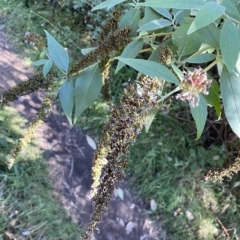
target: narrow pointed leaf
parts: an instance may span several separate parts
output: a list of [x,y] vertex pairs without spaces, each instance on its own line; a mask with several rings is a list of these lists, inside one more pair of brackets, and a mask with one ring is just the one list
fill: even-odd
[[172,63],[171,62],[171,66],[173,70],[178,77],[179,79],[183,79],[183,73],[177,66]]
[[185,61],[189,63],[206,63],[210,61],[211,61],[217,57],[215,56],[217,55],[208,53],[204,53],[199,55],[191,57],[190,57],[184,60]]
[[95,64],[84,70],[79,76],[76,81],[75,88],[74,97],[75,95],[75,109],[74,122],[75,124],[78,118],[86,108],[90,106],[98,96],[100,92],[102,85],[102,78],[100,70],[97,64]]
[[198,34],[201,39],[206,43],[211,46],[215,48],[218,48],[220,45],[219,40],[220,42],[220,31],[215,24],[211,24],[205,27],[198,30],[197,31]]
[[187,34],[190,34],[198,30],[199,29],[204,27],[212,23],[221,17],[225,12],[225,7],[222,6],[216,3],[217,2],[209,1],[211,2],[207,2],[200,10],[197,14],[196,18],[195,18],[190,27]]
[[40,66],[45,64],[47,60],[48,62],[48,59],[47,59],[43,59],[36,61],[31,64],[34,66]]
[[239,45],[239,39],[238,32],[231,20],[226,20],[226,21],[223,26],[220,37],[220,47],[223,61],[227,68],[230,73],[234,68],[236,64],[238,59]]
[[[194,19],[191,16],[190,18],[191,11],[187,9],[183,10],[173,9],[174,19],[175,25],[178,24],[181,26],[182,25],[185,23],[191,24]],[[187,21],[184,20],[187,19]]]
[[230,0],[222,0],[221,3],[221,5],[225,7],[226,9],[226,13],[231,16],[238,19],[236,20],[239,20],[239,13],[237,8],[235,4]]
[[163,0],[149,0],[143,3],[139,3],[138,6],[144,6],[153,7],[166,8],[183,9],[199,9],[204,5],[204,1],[200,0]]
[[192,54],[199,50],[200,47],[202,43],[201,39],[200,39],[198,34],[196,32],[191,34],[192,35],[187,35],[187,32],[190,26],[190,24],[184,24],[181,26],[173,33],[172,38],[173,43],[177,46],[178,46],[178,50],[177,52],[180,57]]
[[145,125],[145,129],[146,133],[148,132],[154,119],[155,119],[156,114],[158,113],[158,109],[151,109],[153,110],[149,110],[151,111],[149,112],[144,124]]
[[108,8],[109,5],[112,0],[109,0],[105,1],[101,3],[94,7],[91,11],[93,11],[101,9]]
[[121,3],[127,1],[125,0],[112,0],[108,6],[107,10],[111,9],[113,7]]
[[137,30],[138,32],[143,31],[150,31],[160,29],[165,27],[168,26],[172,25],[172,22],[168,20],[164,19],[157,19],[159,20],[154,20],[145,24],[142,26]]
[[159,78],[159,79],[163,79],[168,82],[172,83],[179,84],[177,77],[166,67],[156,62],[151,61],[147,60],[137,59],[124,58],[118,57],[119,60],[124,63],[130,66],[140,72],[146,75]]
[[154,20],[156,20],[162,17],[159,13],[153,10],[153,8],[149,7],[145,7],[144,12],[144,17],[145,18],[141,19],[141,23],[138,25],[140,26]]
[[172,16],[169,11],[170,10],[168,10],[164,8],[159,8],[155,7],[155,9],[153,6],[153,10],[157,12],[166,18],[169,18],[167,19],[172,20]]
[[221,94],[223,102],[225,114],[228,121],[232,129],[237,135],[239,138],[240,136],[240,97],[239,78],[237,74],[233,72],[229,73],[229,71],[224,67],[221,74],[220,79],[220,84]]
[[46,60],[46,64],[45,62],[43,69],[43,74],[46,79],[47,74],[48,74],[52,67],[53,62],[52,61],[50,58],[47,62]]
[[206,122],[207,116],[207,105],[205,100],[201,94],[198,96],[200,97],[200,101],[198,106],[194,107],[191,106],[191,103],[190,105],[191,113],[194,119],[196,125],[197,131],[197,135],[196,140],[198,140],[200,138],[204,128]]
[[[121,57],[126,58],[135,58],[139,53],[142,49],[143,45],[143,39],[137,39],[133,41],[127,45],[121,55]],[[115,73],[116,73],[124,66],[126,65],[121,62],[118,62],[118,63]]]
[[57,40],[49,33],[45,30],[44,30],[47,37],[48,47],[48,51],[50,56],[52,60],[56,65],[56,66],[62,70],[67,73],[69,65],[69,57],[68,53],[61,44],[59,44]]
[[74,103],[74,87],[72,81],[68,80],[69,81],[65,81],[61,87],[59,93],[59,97],[61,105],[66,116],[70,124],[72,124],[72,114]]
[[106,8],[108,10],[117,5],[127,0],[108,0],[106,1],[105,1],[94,7],[92,10],[93,11]]

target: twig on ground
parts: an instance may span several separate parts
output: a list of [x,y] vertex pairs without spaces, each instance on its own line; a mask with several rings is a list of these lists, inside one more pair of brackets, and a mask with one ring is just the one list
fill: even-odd
[[216,218],[218,222],[222,228],[227,237],[231,237],[230,236],[228,232],[228,228],[227,230],[221,221],[217,216]]

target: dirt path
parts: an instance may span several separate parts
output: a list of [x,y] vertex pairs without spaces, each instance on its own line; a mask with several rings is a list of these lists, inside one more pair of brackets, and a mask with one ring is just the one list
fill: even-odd
[[[39,146],[43,151],[45,157],[53,170],[55,181],[55,189],[59,199],[65,208],[72,216],[72,220],[78,223],[82,226],[86,226],[92,213],[92,202],[88,196],[92,182],[91,177],[91,162],[93,157],[94,151],[87,142],[86,138],[87,134],[77,127],[70,128],[65,117],[58,114],[54,108],[53,112],[44,124],[37,130],[37,136],[39,139]],[[164,235],[159,227],[155,227],[154,223],[143,214],[144,210],[147,210],[139,199],[134,198],[128,186],[127,182],[123,181],[119,186],[120,190],[115,192],[113,199],[105,213],[103,218],[99,226],[99,232],[95,231],[93,239],[98,240],[156,240],[165,239]],[[26,80],[33,71],[29,65],[21,58],[13,52],[8,44],[4,33],[0,31],[0,92],[16,85],[17,82]],[[42,95],[33,94],[16,100],[13,105],[23,115],[30,120],[39,108],[42,100]],[[96,141],[93,136],[89,136],[91,139]],[[123,190],[123,199],[121,194]]]

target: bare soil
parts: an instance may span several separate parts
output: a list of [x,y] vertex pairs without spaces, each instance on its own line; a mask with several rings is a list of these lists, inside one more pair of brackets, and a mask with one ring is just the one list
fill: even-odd
[[[82,227],[86,227],[93,209],[91,200],[88,196],[92,182],[91,177],[91,163],[93,158],[94,152],[86,140],[87,133],[80,128],[74,127],[70,127],[65,117],[58,113],[55,106],[53,111],[49,117],[41,127],[37,131],[36,136],[39,140],[39,147],[43,150],[43,155],[52,170],[56,195],[63,206],[71,215],[72,221],[76,222]],[[109,205],[99,226],[99,231],[95,231],[92,239],[99,240],[158,240],[166,239],[160,225],[153,222],[143,213],[151,207],[143,204],[143,202],[135,197],[127,181],[122,181],[119,187],[123,192],[123,199],[115,192],[113,199]],[[6,35],[0,29],[0,93],[7,89],[15,86],[18,82],[23,81],[33,74],[33,70],[25,60],[13,51],[8,43]],[[15,108],[30,121],[41,105],[44,93],[38,94],[34,93],[30,95],[16,100],[12,105]],[[98,140],[93,136],[89,136],[96,142]]]

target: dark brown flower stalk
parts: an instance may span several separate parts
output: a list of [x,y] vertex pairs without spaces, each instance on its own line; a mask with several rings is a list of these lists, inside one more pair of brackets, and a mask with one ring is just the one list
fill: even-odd
[[47,78],[44,78],[42,74],[37,74],[27,80],[23,82],[18,83],[16,87],[11,88],[2,93],[2,98],[0,106],[4,107],[9,101],[13,101],[17,99],[18,96],[23,96],[32,93],[41,89],[49,89],[49,87],[53,85],[53,80],[56,76],[53,72],[52,74],[48,74]]
[[118,26],[118,22],[121,15],[121,11],[117,9],[113,12],[113,17],[109,19],[106,23],[106,24],[101,27],[102,29],[103,30],[99,33],[98,37],[98,41],[101,42],[108,34],[109,36],[109,33],[116,30]]
[[137,81],[134,85],[130,85],[124,92],[124,95],[120,102],[120,106],[115,106],[111,113],[111,117],[109,121],[106,125],[103,132],[103,136],[94,157],[92,171],[93,182],[92,186],[91,197],[95,204],[95,208],[85,235],[84,235],[83,239],[88,240],[90,239],[93,231],[103,214],[105,208],[110,200],[115,187],[124,176],[124,169],[126,165],[126,157],[129,145],[135,142],[136,137],[141,131],[143,127],[146,123],[146,119],[149,111],[158,107],[157,101],[159,97],[157,94],[163,84],[157,79],[142,75],[139,75]]
[[31,140],[34,135],[36,130],[43,122],[48,116],[50,114],[52,107],[52,101],[50,98],[46,97],[45,97],[43,102],[39,111],[35,117],[30,124],[28,129],[25,135],[22,139],[20,139],[18,144],[14,151],[12,153],[8,161],[8,168],[11,169],[14,163],[14,161],[16,157],[19,153]]
[[115,51],[119,51],[120,49],[128,44],[130,40],[128,36],[128,35],[131,31],[131,27],[125,27],[121,29],[119,29],[111,33],[105,38],[103,40],[99,46],[95,49],[86,55],[81,58],[78,62],[73,65],[69,72],[69,76],[75,75],[76,74],[80,71],[89,66],[108,57]]
[[45,45],[45,42],[42,36],[38,34],[29,32],[28,31],[25,35],[25,40],[36,47],[39,50],[37,51],[42,51]]
[[224,179],[224,177],[227,177],[231,179],[233,175],[239,172],[240,170],[240,158],[237,158],[234,163],[227,168],[220,171],[209,171],[205,179],[206,180],[210,180],[214,182],[218,182],[216,181],[222,182]]

